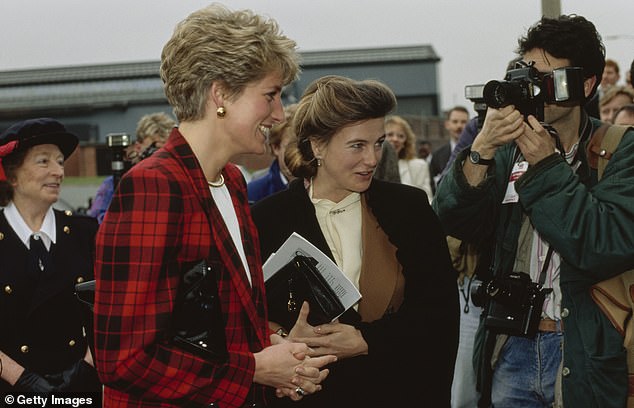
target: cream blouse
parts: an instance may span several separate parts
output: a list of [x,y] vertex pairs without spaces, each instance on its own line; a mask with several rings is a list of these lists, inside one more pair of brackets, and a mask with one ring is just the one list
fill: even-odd
[[316,211],[316,216],[323,234],[334,257],[336,263],[355,286],[359,289],[359,279],[361,268],[362,254],[361,197],[359,193],[351,193],[337,204],[327,199],[314,199],[312,184],[309,189],[309,195]]

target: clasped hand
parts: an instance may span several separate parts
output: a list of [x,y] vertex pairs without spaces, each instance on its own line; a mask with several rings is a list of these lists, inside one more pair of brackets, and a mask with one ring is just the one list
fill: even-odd
[[327,377],[329,370],[324,367],[338,359],[333,355],[325,355],[318,357],[309,357],[310,349],[306,344],[287,341],[275,334],[271,337],[273,344],[259,352],[254,354],[256,361],[256,366],[254,382],[274,387],[278,397],[289,397],[295,401],[299,400],[306,394],[311,394],[321,390],[321,382]]
[[368,346],[359,330],[353,326],[341,323],[337,320],[333,322],[316,326],[310,325],[307,320],[309,312],[309,303],[304,301],[297,320],[288,337],[291,341],[303,343],[307,344],[311,349],[309,355],[313,357],[327,355],[335,355],[339,359],[352,357],[363,354],[367,354]]

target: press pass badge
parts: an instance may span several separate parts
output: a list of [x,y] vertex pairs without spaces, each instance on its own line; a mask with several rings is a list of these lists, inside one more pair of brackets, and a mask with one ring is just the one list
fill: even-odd
[[509,180],[503,201],[502,202],[503,204],[510,203],[515,203],[519,201],[519,197],[515,189],[514,184],[516,180],[520,177],[527,171],[528,167],[528,161],[522,161],[514,164]]

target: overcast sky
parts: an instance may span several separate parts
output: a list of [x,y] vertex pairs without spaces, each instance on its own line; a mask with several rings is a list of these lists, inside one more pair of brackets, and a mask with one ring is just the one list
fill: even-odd
[[[541,0],[263,0],[227,0],[223,3],[232,8],[249,8],[275,18],[287,35],[297,41],[300,51],[360,48],[430,44],[441,59],[438,69],[442,110],[461,103],[471,109],[470,102],[464,99],[464,86],[502,77],[506,64],[512,57],[519,36],[541,16]],[[0,71],[46,67],[140,61],[159,60],[162,47],[170,36],[175,24],[193,11],[207,5],[209,1],[189,0],[0,0]],[[621,82],[634,56],[634,0],[561,0],[562,14],[581,14],[594,22],[604,39],[608,57],[615,59],[621,66]]]

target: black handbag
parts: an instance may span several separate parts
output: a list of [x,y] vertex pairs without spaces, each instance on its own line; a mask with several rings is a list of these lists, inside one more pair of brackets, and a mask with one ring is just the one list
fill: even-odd
[[[211,267],[204,260],[197,263],[182,275],[172,316],[170,329],[166,337],[168,343],[192,353],[211,360],[224,360],[227,355],[225,336],[225,326],[218,296],[217,284]],[[89,280],[75,285],[75,293],[78,299],[92,311],[94,307],[95,291],[95,280]]]
[[95,280],[88,280],[75,285],[75,294],[78,300],[88,307],[91,312],[94,308],[95,294]]
[[308,321],[312,326],[330,322],[344,312],[345,308],[331,287],[317,269],[315,259],[298,254],[294,258],[267,280],[265,284],[269,319],[288,329],[293,328],[304,300],[308,301],[310,308]]
[[218,296],[217,284],[211,267],[203,260],[192,267],[182,275],[173,312],[168,341],[178,347],[209,360],[224,360],[227,355],[225,332],[225,325]]

